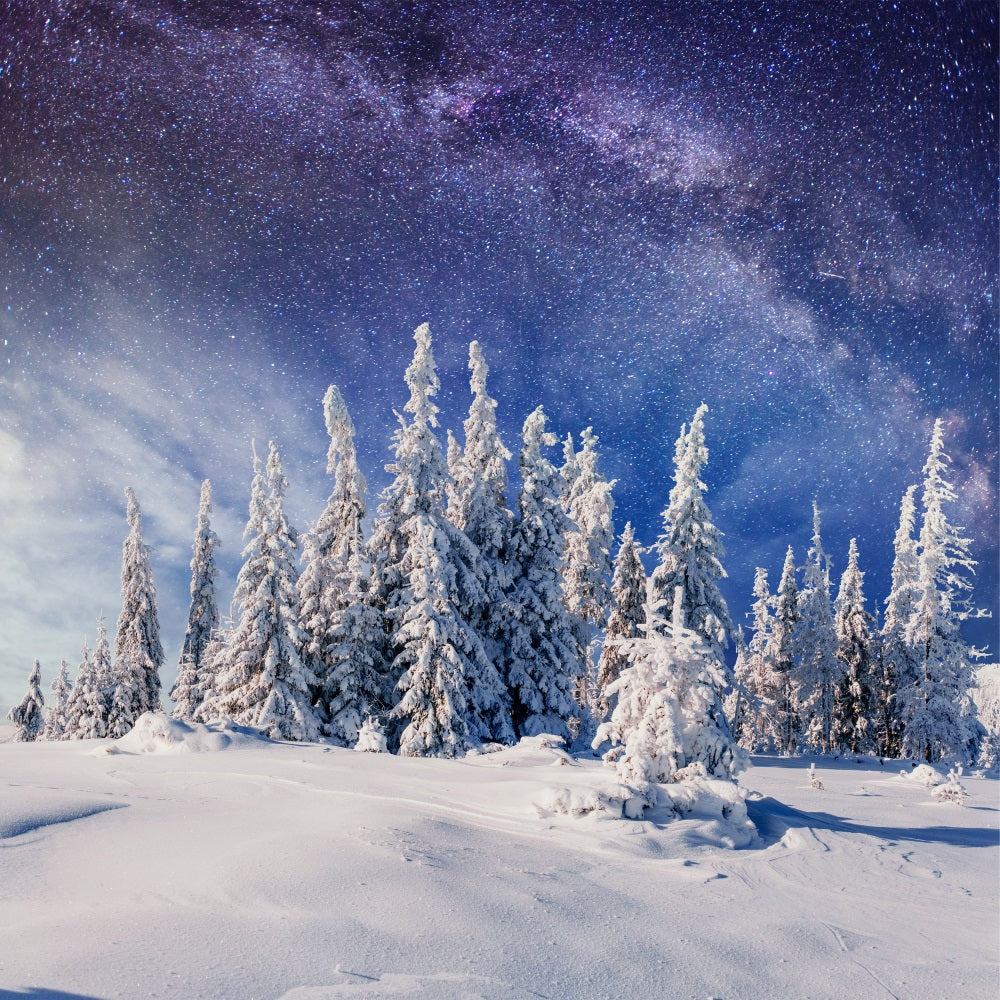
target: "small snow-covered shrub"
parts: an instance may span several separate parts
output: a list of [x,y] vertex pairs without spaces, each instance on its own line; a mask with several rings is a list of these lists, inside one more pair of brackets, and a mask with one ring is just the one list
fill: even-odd
[[362,725],[358,733],[358,737],[354,750],[361,752],[386,753],[387,749],[386,739],[382,725],[378,720],[369,716]]
[[948,779],[931,789],[931,797],[937,802],[953,802],[961,806],[964,805],[968,794],[966,789],[959,780],[962,773],[962,768],[960,764],[949,771]]
[[815,763],[811,763],[809,769],[809,778],[811,787],[816,790],[823,790],[824,786],[822,782],[815,773]]
[[926,787],[931,788],[943,783],[945,779],[936,769],[927,764],[920,764],[911,771],[901,770],[900,775]]
[[631,796],[629,789],[619,785],[601,789],[575,789],[554,787],[544,790],[536,804],[540,814],[559,814],[577,817],[593,814],[606,814],[614,818],[621,818],[625,804]]

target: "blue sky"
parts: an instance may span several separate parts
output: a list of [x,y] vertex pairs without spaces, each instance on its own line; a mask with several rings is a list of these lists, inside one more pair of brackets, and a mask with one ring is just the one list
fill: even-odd
[[[329,382],[341,386],[357,426],[360,463],[377,495],[417,323],[429,321],[442,378],[442,424],[458,431],[468,402],[467,342],[483,342],[505,441],[515,453],[522,419],[540,402],[560,435],[594,426],[607,475],[618,478],[616,526],[630,519],[646,545],[657,537],[676,433],[702,400],[708,403],[708,501],[727,540],[727,596],[735,619],[749,607],[754,565],[778,575],[787,544],[803,559],[817,497],[836,578],[857,535],[870,603],[885,599],[900,495],[920,474],[935,416],[943,416],[960,499],[951,514],[974,540],[979,605],[997,605],[996,21],[993,4],[776,4],[566,5],[549,14],[516,4],[220,5],[142,1],[67,5],[8,3],[0,13],[0,339],[5,352],[0,414],[3,509],[0,652],[0,703],[16,699],[35,655],[47,680],[92,637],[97,613],[116,618],[125,485],[136,487],[153,553],[171,682],[187,606],[187,568],[201,478],[213,479],[228,603],[245,519],[252,439],[279,442],[291,484],[289,513],[301,529],[317,516],[328,491],[321,398]],[[978,623],[970,638],[994,645],[995,623]]]

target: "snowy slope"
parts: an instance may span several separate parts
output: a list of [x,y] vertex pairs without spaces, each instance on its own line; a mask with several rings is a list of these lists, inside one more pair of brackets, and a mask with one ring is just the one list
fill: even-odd
[[0,996],[57,991],[88,997],[288,998],[726,997],[994,997],[997,983],[998,897],[998,783],[982,778],[963,778],[970,797],[965,807],[933,802],[927,788],[888,765],[816,762],[823,790],[810,788],[806,760],[762,759],[742,778],[761,837],[746,850],[725,850],[718,825],[706,819],[663,824],[553,814],[546,809],[561,788],[581,792],[610,784],[610,771],[598,761],[572,761],[557,749],[533,745],[461,761],[405,759],[313,746],[262,743],[245,732],[173,729],[162,723],[160,737],[147,729],[124,741],[0,745]]

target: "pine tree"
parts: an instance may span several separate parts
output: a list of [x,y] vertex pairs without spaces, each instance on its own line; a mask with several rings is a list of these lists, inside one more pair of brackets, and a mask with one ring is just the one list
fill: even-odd
[[[581,433],[582,449],[573,456],[574,475],[565,502],[568,515],[573,526],[567,531],[563,573],[565,606],[574,626],[578,658],[585,667],[576,686],[576,701],[586,715],[593,715],[598,709],[599,692],[593,658],[598,635],[606,626],[610,610],[612,569],[610,552],[614,539],[612,489],[616,483],[607,481],[597,468],[597,438],[589,426]],[[567,438],[568,447],[572,452],[572,436]]]
[[752,607],[752,621],[750,642],[744,646],[741,642],[734,671],[736,683],[731,700],[736,709],[728,713],[736,741],[747,750],[754,751],[769,746],[776,722],[774,710],[781,678],[773,669],[768,654],[772,641],[774,597],[770,594],[766,568],[756,567],[753,594],[756,599]]
[[55,697],[53,705],[46,714],[44,726],[40,739],[48,741],[56,741],[63,740],[68,738],[67,732],[68,706],[73,687],[68,675],[69,666],[66,660],[62,660],[59,674],[52,684],[51,689]]
[[334,476],[334,488],[314,529],[305,537],[304,570],[299,582],[301,625],[307,636],[305,658],[320,681],[319,702],[327,720],[326,732],[344,745],[354,744],[365,717],[382,709],[381,646],[379,639],[384,627],[369,596],[370,568],[362,524],[367,516],[366,484],[358,466],[354,441],[354,426],[338,386],[330,385],[324,398],[324,412],[330,441],[326,471]]
[[141,513],[132,487],[125,489],[127,504],[127,521],[130,530],[123,546],[121,582],[122,606],[119,616],[115,641],[114,688],[108,718],[109,735],[117,737],[129,732],[142,713],[160,710],[160,671],[164,658],[160,637],[156,597],[148,548],[142,540]]
[[448,475],[440,443],[434,433],[438,412],[433,400],[439,387],[427,323],[415,330],[416,349],[405,379],[411,395],[404,409],[412,420],[401,419],[395,439],[395,462],[386,468],[396,476],[384,494],[373,536],[377,589],[389,627],[398,701],[389,715],[401,724],[400,753],[451,756],[464,752],[473,741],[511,738],[504,687],[493,664],[489,661],[474,625],[465,616],[482,607],[484,596],[476,570],[478,550],[445,516]]
[[668,505],[663,513],[663,532],[657,542],[656,549],[659,561],[650,578],[650,592],[656,601],[664,601],[664,616],[671,617],[675,592],[680,587],[688,627],[704,636],[710,651],[720,664],[724,662],[723,653],[734,631],[726,603],[715,582],[727,576],[720,560],[725,553],[720,535],[703,497],[706,487],[699,477],[708,459],[704,436],[704,417],[709,407],[703,403],[698,409],[689,429],[683,427],[675,447],[674,486],[671,490]]
[[808,552],[803,575],[803,589],[799,596],[798,608],[800,619],[795,636],[796,668],[794,672],[797,701],[806,720],[806,740],[818,753],[833,753],[833,718],[835,691],[843,675],[843,666],[837,657],[838,644],[829,585],[830,561],[823,549],[820,531],[820,511],[814,502],[812,545]]
[[540,450],[555,445],[556,437],[544,429],[546,418],[540,406],[525,421],[519,461],[522,485],[517,502],[517,518],[511,542],[513,577],[512,595],[515,621],[507,651],[506,678],[511,692],[514,727],[521,738],[545,732],[570,738],[570,720],[577,714],[572,691],[582,669],[570,620],[564,605],[562,574],[566,534],[570,526],[561,498],[562,476]]
[[36,658],[29,676],[28,689],[21,702],[10,710],[7,716],[14,727],[13,742],[32,742],[38,739],[44,727],[44,700],[41,688],[41,671],[40,662]]
[[614,641],[620,651],[624,663],[618,676],[608,686],[606,694],[615,701],[610,717],[598,727],[593,743],[595,749],[605,741],[613,744],[604,756],[605,760],[616,764],[619,780],[632,791],[640,805],[655,806],[657,799],[656,785],[673,781],[677,773],[686,763],[682,736],[683,724],[677,689],[675,669],[677,650],[656,605],[648,601],[643,611],[642,636]]
[[306,639],[299,626],[297,555],[297,537],[284,516],[283,501],[287,486],[277,448],[272,441],[265,471],[256,455],[243,564],[238,575],[234,600],[239,616],[219,657],[215,696],[202,713],[205,718],[225,718],[260,729],[271,739],[312,740],[319,736],[319,727],[308,692],[318,682],[301,661]]
[[982,654],[961,639],[960,624],[977,613],[970,609],[971,585],[966,576],[974,571],[975,562],[969,556],[970,542],[949,521],[943,508],[957,497],[946,477],[950,460],[943,448],[943,420],[935,421],[929,456],[925,465],[922,500],[923,516],[918,548],[917,600],[906,630],[906,639],[916,652],[918,669],[917,684],[903,697],[907,713],[903,735],[903,754],[931,761],[954,755],[966,761],[975,760],[981,731],[969,693],[973,660]]
[[836,692],[834,710],[834,743],[852,753],[865,753],[875,749],[871,723],[874,702],[873,677],[877,661],[877,653],[872,635],[873,616],[864,608],[863,575],[859,568],[856,538],[850,541],[848,565],[842,577],[835,608],[835,626],[838,642],[838,657],[844,665],[844,672]]
[[[478,551],[475,572],[483,597],[480,607],[468,609],[466,616],[481,638],[490,664],[501,665],[510,629],[510,598],[511,576],[505,561],[511,538],[513,515],[506,505],[507,463],[511,456],[499,437],[496,416],[496,402],[488,393],[486,382],[489,370],[480,344],[473,340],[469,349],[470,386],[472,397],[468,416],[464,423],[465,449],[453,451],[449,440],[449,469],[453,482],[449,497],[448,516],[450,521],[466,535]],[[506,691],[497,673],[500,702],[492,738],[504,741],[514,738],[509,723],[510,706]]]
[[745,767],[745,756],[733,740],[718,696],[723,680],[720,665],[702,634],[683,626],[683,596],[678,592],[674,597],[672,622],[668,624],[660,617],[662,602],[647,601],[645,637],[624,641],[621,646],[630,663],[608,691],[618,695],[618,703],[610,720],[599,727],[594,746],[608,739],[615,745],[605,758],[617,762],[620,780],[653,805],[652,785],[672,780],[680,769],[698,764],[709,777],[731,780]]
[[796,636],[800,620],[798,587],[795,578],[794,554],[791,545],[787,550],[781,579],[775,601],[775,611],[771,626],[771,633],[765,656],[773,676],[773,705],[770,719],[765,721],[765,734],[779,751],[788,756],[796,749],[802,725],[796,690],[794,657]]
[[192,577],[190,587],[191,601],[177,680],[170,693],[171,698],[175,703],[174,718],[192,720],[204,694],[200,678],[204,652],[219,624],[216,582],[218,574],[214,555],[219,539],[209,524],[212,510],[211,482],[207,479],[202,482],[197,525],[191,564]]
[[646,576],[640,557],[642,549],[635,541],[632,525],[629,521],[623,531],[616,560],[611,590],[612,607],[597,669],[598,705],[597,722],[606,720],[615,707],[616,697],[608,692],[611,685],[616,681],[627,661],[619,641],[639,637],[641,627],[645,622]]
[[86,644],[83,648],[75,685],[69,697],[63,739],[83,739],[104,738],[109,734],[107,725],[111,687],[102,680],[106,675],[110,675],[110,652],[107,648],[107,640],[102,617],[98,619],[99,627],[99,639],[104,638],[106,664],[95,663]]
[[899,526],[895,538],[891,590],[886,602],[885,615],[880,635],[879,656],[880,675],[877,696],[876,740],[878,752],[884,756],[899,757],[902,747],[901,742],[905,718],[915,715],[916,705],[912,696],[916,694],[919,674],[917,655],[907,636],[908,626],[914,614],[917,602],[919,569],[916,540],[913,536],[915,520],[915,494],[917,489],[915,485],[908,488],[901,501]]

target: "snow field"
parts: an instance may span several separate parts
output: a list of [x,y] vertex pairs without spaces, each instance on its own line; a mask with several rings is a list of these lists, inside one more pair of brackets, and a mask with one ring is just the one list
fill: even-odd
[[637,823],[599,812],[576,816],[545,808],[564,791],[579,799],[615,786],[615,771],[599,761],[573,759],[541,737],[500,752],[455,761],[357,753],[316,745],[269,744],[244,731],[185,726],[152,715],[123,740],[92,742],[4,744],[0,754],[0,990],[58,990],[89,997],[267,998],[652,997],[978,998],[996,995],[998,921],[998,782],[965,774],[966,807],[932,801],[929,788],[891,763],[814,760],[823,790],[810,787],[807,759],[760,758],[741,779],[759,836],[747,849],[725,850],[717,816],[669,821],[655,809]]

